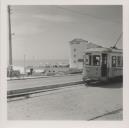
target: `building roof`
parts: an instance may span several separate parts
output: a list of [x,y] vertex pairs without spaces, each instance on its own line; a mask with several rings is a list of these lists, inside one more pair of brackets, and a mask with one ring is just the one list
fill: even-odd
[[82,43],[80,42],[86,43],[88,49],[89,48],[102,47],[102,46],[96,44],[91,42],[89,42],[80,38],[76,38],[71,41],[69,42],[72,44],[77,44]]
[[82,42],[88,43],[89,42],[80,38],[76,38],[71,41],[69,42],[73,44],[76,43],[74,44]]

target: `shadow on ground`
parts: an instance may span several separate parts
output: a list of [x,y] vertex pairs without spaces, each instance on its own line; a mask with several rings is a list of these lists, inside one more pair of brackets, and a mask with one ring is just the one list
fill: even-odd
[[92,83],[85,84],[86,86],[93,87],[107,88],[115,88],[113,89],[118,88],[122,88],[123,86],[123,81],[120,79],[111,79],[111,80],[103,82],[101,81],[94,83],[90,82]]

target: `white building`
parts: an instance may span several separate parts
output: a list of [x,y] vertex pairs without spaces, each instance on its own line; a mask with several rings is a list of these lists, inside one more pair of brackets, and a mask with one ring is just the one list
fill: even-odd
[[83,59],[84,51],[85,53],[87,49],[91,48],[102,47],[100,46],[95,44],[82,39],[73,39],[73,40],[69,42],[70,46],[70,55],[69,60],[70,64],[70,68],[75,68],[82,69],[83,65]]

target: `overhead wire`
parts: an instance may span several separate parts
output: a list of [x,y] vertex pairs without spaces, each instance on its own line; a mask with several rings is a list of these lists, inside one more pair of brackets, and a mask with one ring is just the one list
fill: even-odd
[[113,21],[107,20],[101,17],[101,18],[87,13],[84,13],[77,11],[67,8],[63,7],[59,5],[56,5],[56,7],[66,11],[68,11],[78,15],[87,16],[95,19],[102,20],[106,22],[111,22],[116,24],[120,24],[120,23]]
[[[106,22],[112,22],[110,23],[120,24],[120,23],[112,21],[107,20],[93,15],[87,14],[89,13],[84,13],[67,8],[63,7],[62,7],[59,5],[56,6],[56,7],[61,9],[67,11],[71,12],[75,14],[75,13],[83,16],[87,16],[98,20],[102,20]],[[116,47],[116,46],[120,39],[122,35],[122,31],[120,35],[117,40],[118,41],[116,41],[114,46]]]

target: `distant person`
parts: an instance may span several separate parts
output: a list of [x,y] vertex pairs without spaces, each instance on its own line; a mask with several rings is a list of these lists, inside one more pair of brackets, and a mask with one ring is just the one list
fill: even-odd
[[33,73],[33,68],[30,68],[30,75],[34,74]]

